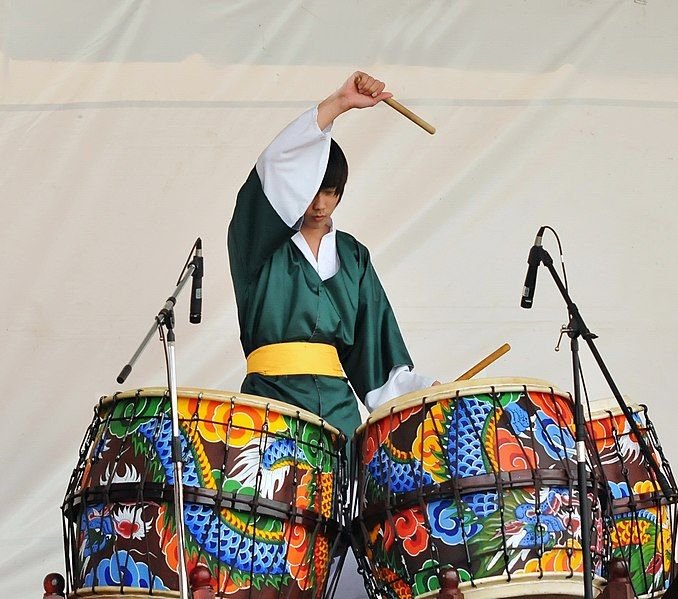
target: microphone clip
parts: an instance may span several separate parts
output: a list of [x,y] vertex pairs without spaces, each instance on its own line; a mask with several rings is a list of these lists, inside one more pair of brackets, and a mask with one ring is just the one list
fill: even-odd
[[202,253],[202,244],[199,238],[196,246],[196,250],[194,254],[190,263],[194,265],[194,270],[191,277],[195,278],[202,277],[204,273],[204,267]]
[[189,318],[190,324],[200,324],[202,316],[202,282],[204,271],[202,251],[202,240],[198,238],[194,246],[195,253],[190,263],[193,267],[192,277],[193,281],[192,285]]

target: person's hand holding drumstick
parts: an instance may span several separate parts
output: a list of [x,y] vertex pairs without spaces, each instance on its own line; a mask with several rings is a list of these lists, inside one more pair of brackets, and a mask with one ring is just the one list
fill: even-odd
[[385,83],[361,71],[355,71],[338,90],[318,105],[318,124],[323,131],[336,117],[352,108],[363,108],[372,107],[382,101],[429,133],[434,134],[436,129],[420,117],[395,100],[390,92],[385,92]]
[[335,118],[353,108],[364,108],[373,107],[381,101],[392,97],[392,93],[384,92],[385,83],[357,70],[345,82],[342,86],[318,105],[318,125],[321,130],[325,129]]

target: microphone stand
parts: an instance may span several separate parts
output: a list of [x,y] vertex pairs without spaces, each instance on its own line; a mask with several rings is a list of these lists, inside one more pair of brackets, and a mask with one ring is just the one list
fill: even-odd
[[536,253],[535,258],[548,269],[566,303],[569,316],[569,325],[562,331],[570,337],[574,383],[574,407],[578,489],[580,517],[582,536],[582,548],[584,576],[584,599],[593,599],[592,581],[591,528],[592,524],[587,491],[586,440],[587,435],[580,389],[581,375],[579,356],[579,337],[583,338],[587,344],[622,411],[637,441],[645,462],[653,472],[661,491],[667,499],[678,499],[676,493],[654,458],[640,430],[613,379],[594,342],[597,336],[588,329],[576,305],[570,296],[553,264],[553,260],[549,253],[540,245],[532,248]]
[[166,328],[167,352],[167,368],[168,386],[170,394],[172,426],[173,489],[178,548],[178,567],[179,591],[180,599],[189,599],[188,577],[186,572],[185,551],[183,468],[182,450],[179,421],[175,355],[174,310],[178,297],[188,280],[193,276],[198,264],[196,255],[191,262],[187,264],[174,291],[167,300],[155,319],[150,329],[128,363],[123,368],[116,380],[120,384],[124,383],[132,368],[156,332],[160,331],[162,338],[162,327]]

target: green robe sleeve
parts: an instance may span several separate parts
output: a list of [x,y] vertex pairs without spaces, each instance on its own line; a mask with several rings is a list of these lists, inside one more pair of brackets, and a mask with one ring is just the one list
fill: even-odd
[[369,253],[363,247],[365,258],[364,272],[360,280],[359,289],[358,306],[353,345],[342,352],[341,358],[342,364],[352,386],[362,402],[369,391],[382,387],[387,381],[391,371],[395,366],[406,365],[412,368],[413,363],[404,342],[394,314],[386,295],[369,258]]
[[233,216],[228,229],[228,244],[230,268],[237,294],[252,280],[264,264],[276,250],[296,233],[296,229],[288,226],[277,213],[265,195],[256,169],[252,169],[248,179],[239,191]]

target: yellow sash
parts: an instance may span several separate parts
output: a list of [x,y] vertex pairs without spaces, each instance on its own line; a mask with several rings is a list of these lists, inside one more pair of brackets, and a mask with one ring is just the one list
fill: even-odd
[[263,346],[253,351],[247,358],[247,374],[257,373],[269,376],[311,374],[338,377],[345,377],[335,346],[329,344],[301,342],[286,342]]

